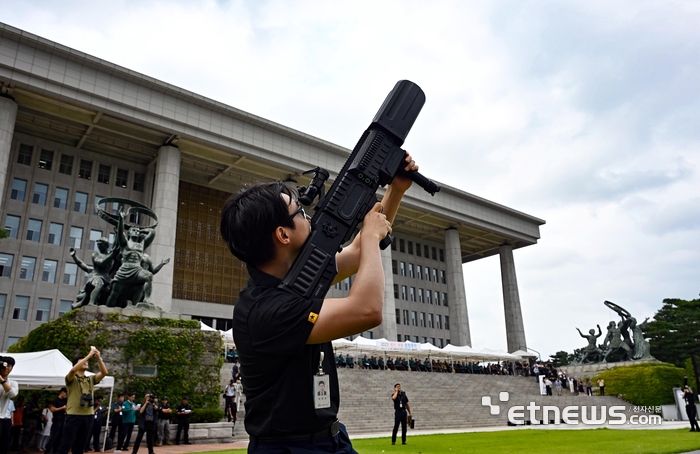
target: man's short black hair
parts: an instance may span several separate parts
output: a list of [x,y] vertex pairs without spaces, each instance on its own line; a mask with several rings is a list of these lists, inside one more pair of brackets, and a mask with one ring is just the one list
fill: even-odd
[[277,227],[282,225],[295,229],[294,220],[289,218],[289,206],[280,195],[287,194],[291,200],[296,199],[294,191],[280,181],[268,183],[258,183],[245,187],[226,201],[222,209],[220,228],[221,236],[227,244],[232,254],[243,262],[256,267],[275,258],[275,252],[272,234]]
[[67,394],[67,389],[66,387],[62,387],[59,392],[66,392]]

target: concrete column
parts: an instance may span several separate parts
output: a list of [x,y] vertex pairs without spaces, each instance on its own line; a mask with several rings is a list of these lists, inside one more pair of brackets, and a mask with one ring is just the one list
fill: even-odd
[[521,349],[526,350],[527,346],[525,336],[515,268],[512,247],[510,244],[505,244],[499,247],[505,315],[507,342],[508,352],[513,352]]
[[181,160],[180,159],[180,150],[173,146],[164,146],[159,149],[155,172],[152,202],[152,207],[159,219],[155,240],[147,251],[156,265],[166,258],[170,258],[170,263],[164,266],[159,273],[154,276],[152,298],[152,302],[166,311],[172,311],[172,293],[174,270],[175,243]]
[[396,341],[397,331],[395,316],[395,307],[396,309],[393,287],[392,256],[390,247],[387,247],[385,250],[381,251],[383,271],[384,271],[385,283],[383,311],[383,323],[376,329],[377,333],[376,338],[385,338],[390,341]]
[[13,135],[18,107],[16,103],[11,98],[0,97],[0,201],[5,201],[6,197],[4,193],[8,173]]
[[447,282],[449,293],[448,303],[450,318],[450,327],[451,343],[456,346],[471,345],[471,339],[468,315],[466,293],[464,281],[459,233],[456,229],[452,228],[445,231],[445,242],[447,273]]

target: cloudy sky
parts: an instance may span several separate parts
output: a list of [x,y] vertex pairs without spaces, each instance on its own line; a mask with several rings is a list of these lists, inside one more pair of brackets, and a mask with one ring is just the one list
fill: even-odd
[[[396,80],[409,79],[423,87],[428,99],[405,145],[418,160],[423,173],[444,183],[546,220],[539,244],[514,251],[528,345],[545,355],[586,345],[574,329],[605,325],[612,315],[602,302],[607,299],[623,306],[639,319],[655,315],[664,297],[695,298],[700,292],[700,85],[700,3],[691,1],[414,1],[147,1],[0,0],[0,21],[117,64],[351,149]],[[493,257],[464,265],[473,347],[506,348],[498,257]]]

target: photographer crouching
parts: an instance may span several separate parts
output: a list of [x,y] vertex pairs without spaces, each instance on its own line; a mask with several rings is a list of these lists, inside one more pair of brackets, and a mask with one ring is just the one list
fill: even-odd
[[[74,365],[65,378],[67,393],[67,400],[66,417],[60,447],[56,453],[61,454],[67,454],[70,450],[74,454],[83,454],[87,441],[91,435],[94,418],[94,409],[93,402],[95,385],[101,382],[108,372],[99,352],[94,346],[85,358],[74,360]],[[96,375],[89,376],[85,374],[88,369],[88,362],[93,356],[97,359],[100,371]]]

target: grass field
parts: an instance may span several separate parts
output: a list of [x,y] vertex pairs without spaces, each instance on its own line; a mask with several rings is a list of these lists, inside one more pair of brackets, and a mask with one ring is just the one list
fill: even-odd
[[[407,445],[401,445],[400,438],[397,445],[392,446],[389,438],[360,439],[352,441],[354,448],[361,454],[390,453],[414,454],[475,453],[554,453],[558,454],[591,453],[682,453],[700,449],[700,433],[691,433],[687,429],[671,430],[612,430],[603,428],[592,430],[516,430],[497,432],[479,432],[437,435],[409,436]],[[214,451],[217,454],[240,454],[246,450]]]

